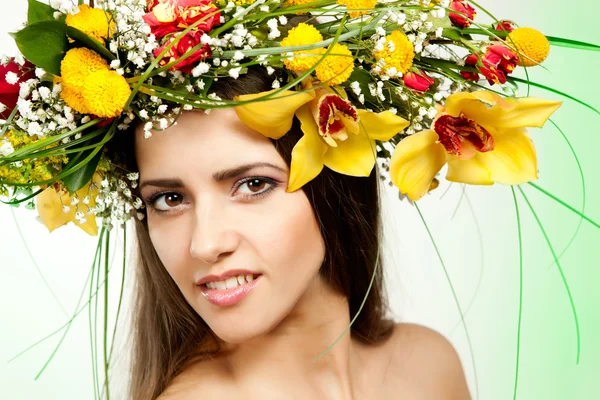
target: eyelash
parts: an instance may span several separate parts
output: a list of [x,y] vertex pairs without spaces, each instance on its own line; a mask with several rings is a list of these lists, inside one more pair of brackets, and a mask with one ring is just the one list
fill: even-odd
[[[241,196],[244,201],[263,197],[269,193],[274,190],[279,186],[279,182],[271,178],[260,176],[251,176],[242,179],[235,184],[233,190],[234,192],[238,189],[244,184],[250,182],[254,180],[259,180],[270,184],[270,187],[256,194],[245,194]],[[150,196],[145,202],[154,213],[159,214],[169,213],[173,211],[158,210],[154,205],[156,201],[162,196],[170,194],[176,194],[181,195],[180,193],[169,191],[161,191],[163,192],[158,192]]]

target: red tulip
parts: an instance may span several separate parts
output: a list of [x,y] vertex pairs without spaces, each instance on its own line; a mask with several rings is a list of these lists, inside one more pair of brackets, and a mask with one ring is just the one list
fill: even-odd
[[404,74],[402,78],[405,85],[410,88],[419,91],[424,92],[428,90],[431,85],[436,81],[421,71],[415,72],[410,71]]
[[502,20],[497,23],[494,27],[495,30],[502,31],[506,31],[507,33],[512,32],[515,28],[514,24],[510,21],[506,20]]
[[[474,54],[469,55],[465,60],[465,65],[477,66],[479,72],[484,75],[491,86],[495,83],[504,84],[506,81],[506,76],[512,72],[517,67],[517,58],[515,54],[507,48],[499,44],[495,44],[487,47],[484,54],[481,58],[481,65],[477,65],[478,61],[478,56]],[[461,75],[466,79],[475,81],[479,81],[479,74],[467,71],[461,71]]]
[[19,97],[20,83],[24,82],[35,77],[35,66],[27,61],[22,66],[15,62],[14,58],[11,58],[9,62],[5,65],[0,64],[0,103],[2,104],[0,107],[0,118],[7,119],[16,106]]
[[474,8],[463,0],[453,0],[450,5],[450,9],[454,11],[449,13],[449,17],[452,23],[456,26],[463,28],[468,28],[471,24],[472,20],[476,17],[476,12]]

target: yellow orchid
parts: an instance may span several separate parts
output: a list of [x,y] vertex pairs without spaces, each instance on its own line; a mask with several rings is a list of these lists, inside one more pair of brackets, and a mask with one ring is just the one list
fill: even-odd
[[495,182],[515,186],[538,178],[536,153],[532,142],[527,133],[526,127],[542,127],[551,115],[561,106],[562,102],[545,100],[531,97],[519,98],[505,98],[485,90],[473,92],[464,92],[456,93],[447,98],[445,107],[438,106],[438,114],[430,129],[412,135],[402,140],[396,147],[390,163],[390,173],[392,182],[414,202],[426,194],[434,177],[447,162],[449,168],[446,177],[449,181],[482,185],[490,185]]
[[[49,187],[36,197],[36,202],[37,210],[41,221],[48,229],[51,232],[55,229],[72,222],[90,235],[95,236],[98,234],[98,230],[95,217],[94,215],[87,215],[87,210],[96,205],[95,199],[98,193],[101,177],[96,173],[92,180],[85,186],[76,192],[74,196],[69,195],[65,190],[57,191],[53,185]],[[77,199],[78,204],[75,206],[71,204],[74,198]],[[83,203],[84,198],[88,204]],[[83,214],[83,219],[78,218]],[[66,212],[66,207],[70,207]]]
[[[293,149],[287,192],[293,192],[316,177],[325,166],[339,173],[352,176],[369,176],[375,164],[376,140],[387,141],[408,126],[409,122],[389,111],[377,113],[355,108],[340,87],[334,88],[312,88],[309,82],[307,91],[299,93],[291,91],[285,91],[265,101],[248,102],[235,108],[238,116],[247,126],[268,137],[277,139],[286,134],[291,127],[294,115],[300,120],[303,136]],[[270,92],[239,96],[234,99],[238,101],[250,101],[261,97]]]

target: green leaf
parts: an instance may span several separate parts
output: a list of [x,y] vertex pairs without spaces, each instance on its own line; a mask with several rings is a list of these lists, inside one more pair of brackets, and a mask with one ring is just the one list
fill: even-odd
[[591,51],[600,51],[600,45],[597,45],[589,43],[578,41],[563,38],[548,36],[546,36],[549,41],[551,45],[563,47],[579,49]]
[[68,49],[68,42],[65,31],[66,25],[60,21],[42,21],[29,25],[14,35],[17,46],[25,58],[37,66],[44,69],[52,74],[60,76],[60,70],[61,62]]
[[110,60],[115,60],[116,56],[112,53],[100,42],[96,39],[89,36],[83,32],[75,28],[70,26],[66,26],[66,32],[69,37],[85,47],[90,49],[98,53],[104,57]]
[[[100,149],[96,154],[88,163],[62,179],[69,192],[73,193],[86,185],[91,180],[93,175],[96,170],[102,154],[103,153]],[[102,147],[103,145],[102,141],[106,136],[106,134],[109,130],[109,126],[102,128],[105,133],[95,137],[83,143],[82,142],[80,147],[92,146],[97,145],[93,148],[87,149],[75,154],[63,168],[63,172],[67,171],[91,156],[98,146]]]
[[[90,162],[73,173],[62,179],[70,194],[71,194],[84,187],[91,180],[100,160],[103,151],[99,151]],[[93,150],[88,150],[78,154],[78,157],[72,158],[65,167],[66,170],[80,162],[82,156],[87,156]]]
[[46,21],[51,21],[55,20],[54,15],[55,9],[48,5],[40,2],[36,0],[28,0],[29,5],[28,10],[28,24],[32,24],[37,22]]

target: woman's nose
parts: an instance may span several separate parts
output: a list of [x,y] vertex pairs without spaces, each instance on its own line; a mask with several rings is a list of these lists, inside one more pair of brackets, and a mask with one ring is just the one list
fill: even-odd
[[191,256],[205,263],[210,264],[217,262],[219,258],[235,251],[239,244],[239,237],[231,223],[230,219],[227,214],[227,205],[222,202],[218,202],[207,200],[196,206],[194,222],[190,246],[190,252]]

